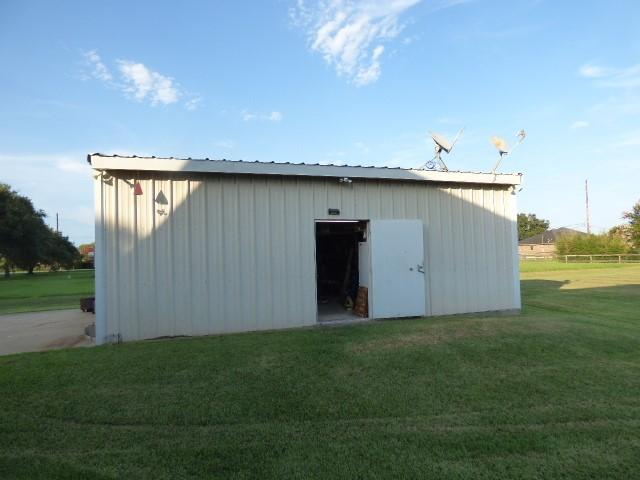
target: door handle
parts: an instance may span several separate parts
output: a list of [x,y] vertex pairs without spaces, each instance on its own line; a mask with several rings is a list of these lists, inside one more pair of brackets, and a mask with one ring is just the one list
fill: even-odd
[[420,264],[418,264],[417,267],[418,272],[425,274],[423,273],[425,273],[424,266]]

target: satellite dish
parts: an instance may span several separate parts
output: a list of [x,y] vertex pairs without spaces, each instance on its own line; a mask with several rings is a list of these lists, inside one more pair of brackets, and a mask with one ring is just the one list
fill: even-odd
[[438,149],[439,146],[440,151],[444,151],[447,153],[451,152],[452,146],[449,140],[445,136],[435,132],[429,132],[433,140],[436,144]]
[[524,129],[521,129],[516,135],[518,140],[515,146],[511,150],[508,143],[503,137],[493,136],[491,139],[492,144],[495,146],[499,153],[499,159],[492,171],[495,175],[495,173],[502,161],[503,157],[512,153],[523,141],[527,135]]
[[508,155],[509,151],[509,146],[506,140],[502,138],[497,136],[493,136],[491,140],[494,146],[498,149],[500,156],[501,157],[505,155]]
[[441,171],[448,171],[448,168],[441,157],[442,152],[449,154],[461,136],[464,130],[464,126],[457,134],[452,143],[444,135],[434,132],[429,132],[430,135],[435,144],[435,154],[433,158],[421,166],[420,169],[424,169],[435,170],[438,166]]

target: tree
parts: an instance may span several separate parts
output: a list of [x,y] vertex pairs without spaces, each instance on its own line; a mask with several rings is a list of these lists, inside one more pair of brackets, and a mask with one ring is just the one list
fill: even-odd
[[629,228],[631,241],[635,249],[640,249],[640,200],[633,206],[631,211],[625,212],[623,214],[623,218],[629,221]]
[[43,220],[45,216],[44,212],[36,210],[30,200],[14,191],[7,184],[0,184],[0,254],[4,259],[5,276],[9,275],[10,269],[15,266],[29,269],[29,265],[35,265],[40,257],[38,240],[46,235],[46,226]]
[[544,219],[540,219],[534,214],[529,213],[529,214],[520,213],[517,217],[518,225],[518,239],[521,240],[544,232],[549,229],[550,222]]
[[24,269],[31,273],[38,264],[50,265],[54,267],[61,266],[71,266],[78,255],[77,249],[67,239],[47,226],[44,221],[45,213],[41,210],[36,210],[30,199],[17,193],[5,184],[0,184],[0,255],[4,260],[4,266],[5,276],[8,276],[13,265]]
[[0,254],[5,260],[5,275],[7,277],[12,266],[17,266],[25,269],[32,273],[35,266],[43,257],[43,241],[47,238],[49,229],[44,222],[45,215],[43,211],[35,209],[30,199],[20,195],[5,184],[0,184]]
[[49,229],[49,235],[45,242],[43,263],[49,265],[53,271],[62,267],[68,269],[73,268],[80,259],[80,254],[77,248],[64,236],[58,232]]
[[0,253],[1,261],[5,276],[6,278],[8,276],[11,269],[11,264],[8,258],[7,251],[14,242],[12,229],[10,227],[9,217],[10,207],[10,203],[12,192],[8,185],[0,183]]
[[608,231],[608,235],[612,237],[616,237],[622,240],[626,244],[630,247],[634,246],[633,245],[630,225],[626,224],[621,224],[623,225],[618,225],[613,227]]
[[27,270],[29,274],[32,274],[35,266],[45,260],[45,253],[46,243],[50,234],[50,230],[44,222],[45,213],[41,211],[36,211],[29,200],[19,196],[17,213],[19,222],[16,228],[16,235],[18,239],[18,244],[13,246],[8,257],[13,264],[22,269]]

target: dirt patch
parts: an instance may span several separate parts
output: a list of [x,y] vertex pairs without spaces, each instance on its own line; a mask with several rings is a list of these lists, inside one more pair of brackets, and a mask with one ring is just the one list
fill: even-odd
[[85,335],[76,335],[78,336],[65,337],[54,340],[45,345],[44,349],[49,350],[47,349],[66,348],[73,347],[82,345],[87,344],[91,344],[90,338]]

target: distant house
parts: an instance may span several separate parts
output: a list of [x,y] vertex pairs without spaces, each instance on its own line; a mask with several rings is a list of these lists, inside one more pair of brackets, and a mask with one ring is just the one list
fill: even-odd
[[93,244],[83,244],[85,245],[80,245],[79,250],[79,251],[82,256],[86,256],[93,257],[95,252],[95,245]]
[[584,232],[568,228],[562,227],[555,229],[551,229],[544,232],[519,241],[519,253],[521,257],[549,257],[555,255],[556,247],[556,242],[560,237],[570,235],[584,235]]
[[82,268],[94,268],[95,244],[91,243],[92,244],[84,244],[79,246],[78,249],[80,253],[82,262],[81,265]]

